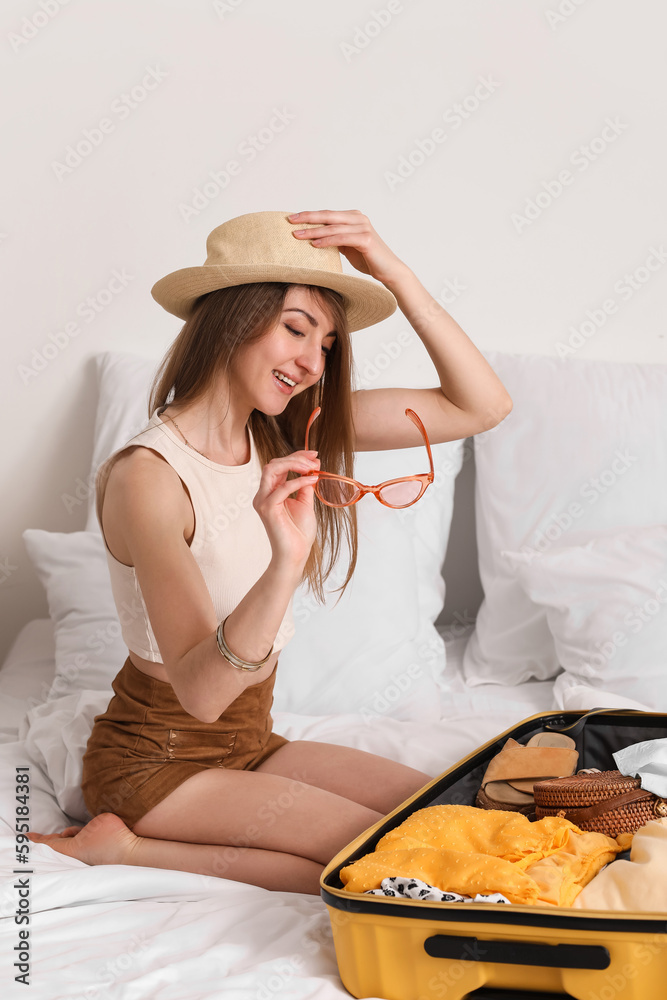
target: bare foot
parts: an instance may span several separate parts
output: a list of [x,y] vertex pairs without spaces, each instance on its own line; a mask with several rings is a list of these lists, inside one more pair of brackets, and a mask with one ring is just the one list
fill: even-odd
[[108,864],[131,864],[133,854],[139,839],[126,825],[121,818],[111,813],[103,813],[93,818],[85,827],[71,826],[59,833],[44,835],[31,832],[27,834],[31,842],[45,844],[54,850],[75,858],[89,865]]

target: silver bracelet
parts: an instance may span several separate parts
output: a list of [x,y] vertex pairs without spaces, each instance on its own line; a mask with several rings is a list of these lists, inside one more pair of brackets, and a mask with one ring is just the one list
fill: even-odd
[[224,625],[228,618],[220,622],[216,631],[216,639],[218,648],[222,656],[233,666],[238,669],[250,672],[258,670],[266,663],[273,652],[273,644],[268,654],[263,659],[258,662],[253,662],[247,661],[239,657],[230,650],[226,642],[224,631]]

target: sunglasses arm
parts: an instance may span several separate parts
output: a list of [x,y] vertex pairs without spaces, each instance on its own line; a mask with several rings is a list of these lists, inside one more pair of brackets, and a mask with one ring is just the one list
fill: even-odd
[[306,429],[304,450],[307,451],[309,450],[308,445],[308,440],[310,429],[312,425],[315,420],[319,415],[321,411],[321,407],[317,406],[313,411],[308,421]]
[[425,428],[421,420],[414,410],[408,408],[405,410],[406,416],[408,416],[421,432],[428,454],[430,465],[430,471],[432,476],[434,476],[434,466],[431,448],[428,436]]
[[[422,435],[427,451],[429,459],[431,477],[434,477],[434,466],[431,448],[427,433],[422,421],[412,408],[406,408],[405,413],[409,418],[417,427]],[[321,412],[321,407],[316,407],[309,418],[306,430],[304,450],[308,451],[308,441],[310,428]]]

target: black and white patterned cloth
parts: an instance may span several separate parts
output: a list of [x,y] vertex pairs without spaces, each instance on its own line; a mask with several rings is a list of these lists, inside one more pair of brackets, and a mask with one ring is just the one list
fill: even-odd
[[365,894],[370,894],[406,898],[427,901],[506,904],[511,905],[510,900],[500,893],[484,894],[477,894],[473,897],[446,891],[430,885],[416,878],[388,877],[382,880],[380,889],[367,890]]

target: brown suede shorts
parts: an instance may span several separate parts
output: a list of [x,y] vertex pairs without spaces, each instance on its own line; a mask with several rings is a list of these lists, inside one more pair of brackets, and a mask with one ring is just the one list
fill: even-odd
[[246,687],[215,723],[204,723],[184,711],[169,683],[152,678],[136,667],[128,657],[112,684],[114,694],[105,712],[96,717],[83,760],[82,792],[86,806],[92,817],[105,811],[115,813],[130,827],[191,775],[212,767],[253,770],[289,740],[272,732],[271,709],[276,670],[265,681]]

